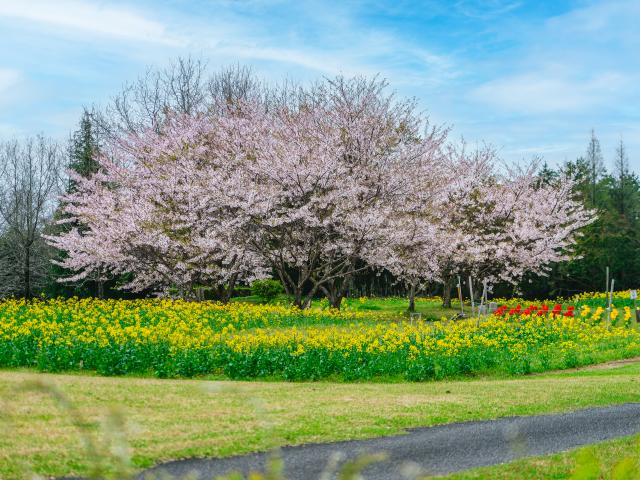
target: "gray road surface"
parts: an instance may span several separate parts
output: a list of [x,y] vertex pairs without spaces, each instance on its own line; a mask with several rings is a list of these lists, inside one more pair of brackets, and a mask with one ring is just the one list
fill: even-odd
[[[565,414],[505,418],[492,421],[467,422],[433,427],[412,429],[403,435],[363,440],[286,447],[281,450],[287,476],[290,480],[317,480],[337,451],[346,459],[353,459],[364,453],[384,452],[388,459],[370,466],[363,472],[366,480],[386,480],[411,478],[404,475],[409,471],[417,469],[426,474],[444,474],[472,468],[508,462],[517,458],[549,454],[640,432],[640,402],[617,406],[587,409]],[[190,475],[194,478],[211,480],[218,476],[234,472],[264,471],[267,454],[260,453],[227,458],[188,459],[166,463],[143,472],[141,478],[167,473],[175,477]]]

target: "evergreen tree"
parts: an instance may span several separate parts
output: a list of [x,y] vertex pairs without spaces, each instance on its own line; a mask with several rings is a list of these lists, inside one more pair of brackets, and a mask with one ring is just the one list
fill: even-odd
[[[99,152],[99,142],[97,134],[94,128],[91,113],[84,109],[80,122],[78,130],[72,134],[69,144],[69,148],[68,152],[69,158],[68,168],[82,176],[87,177],[97,172],[99,168],[99,164],[96,158]],[[72,192],[75,188],[74,182],[70,180],[68,190]]]
[[[638,219],[640,208],[640,181],[634,173],[630,172],[627,152],[624,143],[620,142],[616,150],[612,173],[608,174],[602,164],[602,155],[598,141],[593,132],[585,156],[566,163],[560,168],[560,173],[572,175],[577,181],[574,194],[586,204],[599,212],[597,221],[585,228],[575,248],[576,257],[572,261],[555,266],[549,277],[539,278],[530,277],[520,287],[526,297],[549,298],[556,296],[565,296],[584,291],[602,291],[605,286],[605,271],[609,266],[611,277],[616,279],[616,289],[636,288],[640,279],[640,257],[637,252],[640,247],[640,223]],[[541,179],[553,176],[543,168]]]
[[[67,169],[86,177],[98,172],[99,164],[95,157],[99,154],[100,146],[98,137],[90,111],[84,110],[80,120],[78,128],[70,137],[67,152]],[[71,273],[56,265],[52,265],[51,270],[52,280],[47,289],[47,293],[51,296],[66,296],[75,295],[84,296],[91,295],[104,296],[104,283],[100,278],[93,281],[87,281],[77,285],[59,284],[56,279],[66,276]],[[47,234],[56,234],[76,228],[82,231],[84,226],[75,222],[59,224],[53,223],[47,230]],[[76,187],[75,182],[69,179],[66,189],[67,193],[73,192]],[[53,217],[55,221],[63,219],[64,215],[60,206]],[[58,252],[58,261],[64,253]]]
[[613,185],[614,190],[613,195],[616,207],[620,214],[624,216],[631,216],[635,213],[631,210],[634,203],[634,192],[633,183],[638,180],[633,176],[629,170],[629,166],[628,157],[625,145],[622,139],[620,139],[614,158]]
[[545,185],[549,185],[554,183],[559,176],[558,172],[549,167],[548,163],[545,161],[538,175],[541,184]]
[[598,182],[605,172],[602,153],[600,143],[594,132],[593,128],[591,131],[591,138],[587,150],[585,160],[589,168],[589,178],[591,194],[591,203],[593,206],[597,205]]

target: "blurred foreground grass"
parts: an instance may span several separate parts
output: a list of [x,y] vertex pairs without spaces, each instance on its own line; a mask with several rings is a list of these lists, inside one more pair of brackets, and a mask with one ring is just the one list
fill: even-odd
[[[84,428],[100,437],[109,425],[110,412],[116,411],[124,420],[123,433],[128,440],[133,467],[142,468],[171,459],[201,456],[226,456],[309,442],[322,442],[399,434],[406,428],[461,421],[565,411],[588,407],[640,401],[640,363],[613,368],[551,374],[514,379],[483,379],[412,384],[376,384],[249,382],[223,382],[200,380],[162,380],[130,377],[112,378],[75,375],[40,374],[29,371],[0,371],[0,395],[3,418],[0,440],[0,478],[28,478],[29,471],[45,476],[86,475],[91,472],[91,461],[69,416],[44,392],[24,389],[25,382],[43,382],[56,388],[77,410],[78,418],[84,418]],[[552,475],[556,465],[549,465],[550,477],[539,476],[531,478],[566,478]],[[522,460],[519,471],[526,472],[533,467]],[[559,461],[571,465],[572,457],[561,457]],[[467,478],[493,478],[490,474]]]

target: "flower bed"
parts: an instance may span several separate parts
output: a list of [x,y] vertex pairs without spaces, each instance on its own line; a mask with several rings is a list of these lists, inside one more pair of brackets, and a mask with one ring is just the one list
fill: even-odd
[[35,367],[45,371],[92,370],[108,375],[135,373],[168,376],[222,375],[233,378],[281,378],[291,380],[311,380],[330,378],[349,380],[387,377],[422,380],[489,372],[517,374],[574,366],[640,354],[640,333],[622,317],[608,325],[598,319],[603,312],[582,310],[579,314],[555,313],[555,306],[545,315],[539,315],[543,307],[509,310],[484,320],[478,325],[475,320],[445,324],[419,322],[415,324],[377,321],[370,313],[317,310],[302,311],[284,306],[261,306],[242,304],[195,303],[166,300],[107,301],[70,299],[32,302],[0,301],[0,367]]
[[[508,318],[524,318],[532,316],[557,318],[555,317],[565,317],[572,318],[577,317],[597,323],[603,320],[607,320],[606,316],[607,310],[601,306],[592,307],[588,304],[581,305],[578,309],[573,305],[563,306],[563,304],[556,304],[551,308],[546,303],[541,305],[532,304],[523,310],[520,303],[514,307],[510,307],[506,305],[502,305],[492,314],[497,317]],[[628,306],[624,306],[621,311],[613,305],[609,317],[609,322],[615,325],[621,324],[627,327],[631,325],[632,315],[633,317],[632,309]]]

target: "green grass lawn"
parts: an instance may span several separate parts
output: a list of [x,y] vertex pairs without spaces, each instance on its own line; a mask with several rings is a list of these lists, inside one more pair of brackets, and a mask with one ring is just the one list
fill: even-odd
[[[357,298],[348,298],[344,300],[344,307],[351,308],[355,310],[376,312],[391,318],[408,317],[408,298],[389,297],[391,298],[368,298],[363,301]],[[429,320],[439,320],[443,317],[449,318],[460,312],[460,305],[458,301],[454,301],[451,308],[443,308],[440,300],[416,299],[416,312],[421,313],[424,319]],[[465,306],[466,313],[470,316],[470,306]]]
[[[357,298],[343,298],[343,307],[361,311],[377,312],[390,319],[404,318],[408,316],[408,298],[398,297],[364,297],[363,299]],[[578,308],[585,304],[593,308],[600,307],[606,307],[608,301],[604,293],[598,298],[587,298],[576,301],[564,299],[526,300],[517,298],[507,299],[491,299],[500,305],[506,304],[511,307],[521,303],[523,308],[531,304],[540,305],[545,303],[551,306],[559,303],[563,305],[563,309],[570,305]],[[416,298],[416,312],[422,313],[423,317],[428,320],[440,320],[443,316],[449,318],[461,312],[460,303],[457,297],[452,299],[452,308],[444,308],[440,299]],[[613,305],[619,308],[638,306],[628,296],[628,291],[621,291],[614,294]],[[262,298],[254,295],[242,297],[235,297],[231,301],[259,304],[264,302]],[[464,311],[469,317],[471,313],[470,299],[465,293],[464,302]],[[288,304],[292,301],[285,295],[280,295],[274,302]],[[328,305],[326,300],[313,300],[312,305],[316,307]]]
[[[118,407],[126,421],[126,436],[131,447],[134,467],[143,468],[165,460],[197,456],[224,456],[268,449],[283,445],[340,440],[399,434],[406,428],[469,420],[565,411],[592,406],[640,401],[640,364],[630,364],[618,368],[544,375],[513,379],[483,379],[409,384],[359,383],[220,382],[200,380],[162,380],[143,378],[111,378],[92,376],[39,374],[29,371],[0,371],[0,394],[4,431],[0,437],[0,478],[27,478],[30,468],[41,476],[86,475],[90,464],[76,428],[72,427],[68,412],[60,409],[46,392],[25,390],[25,383],[38,382],[54,385],[76,406],[90,433],[99,436],[111,408]],[[513,468],[493,467],[505,478],[523,478],[510,473],[519,471],[523,476],[542,461],[548,473],[533,478],[560,478],[554,472],[572,470],[573,456],[562,456],[517,462]],[[486,478],[482,472],[463,478]],[[615,452],[617,443],[609,447]]]
[[[345,298],[343,301],[343,308],[366,312],[370,312],[392,320],[405,318],[409,316],[408,309],[408,298],[394,297],[379,298],[377,297],[368,297],[363,299],[355,298]],[[424,320],[439,320],[443,317],[449,318],[461,312],[459,300],[452,300],[452,308],[444,308],[440,300],[421,298],[416,299],[416,312],[421,313]],[[264,303],[260,297],[252,295],[253,296],[236,297],[231,300],[233,302],[243,302],[257,304]],[[284,295],[280,295],[274,302],[286,304],[290,304],[290,299]],[[327,306],[326,301],[322,300],[314,300],[311,306],[316,307]],[[466,315],[470,315],[470,304],[466,302],[464,307]]]
[[[398,297],[364,297],[363,299],[357,298],[344,298],[342,308],[374,313],[378,314],[384,318],[391,320],[403,319],[409,317],[408,306],[408,298]],[[444,308],[440,299],[416,298],[416,312],[421,313],[424,320],[439,320],[443,317],[451,318],[461,312],[460,303],[457,298],[452,298],[452,308]],[[587,299],[576,301],[570,301],[562,299],[538,300],[526,300],[514,298],[507,301],[500,299],[494,300],[500,305],[506,304],[511,307],[521,304],[523,309],[532,304],[539,305],[545,303],[551,306],[561,302],[564,310],[567,306],[572,305],[578,308],[583,305],[588,305],[593,308],[600,306],[604,308],[607,304],[607,298]],[[613,304],[620,309],[625,306],[634,307],[633,301],[626,297],[626,292],[616,294]],[[265,303],[262,298],[253,295],[233,298],[231,302],[243,302],[257,304]],[[464,312],[467,316],[471,316],[471,307],[470,300],[465,296],[464,303]],[[285,295],[280,295],[274,302],[284,304],[291,304],[290,299]],[[324,307],[328,305],[326,300],[313,300],[312,307]]]
[[[507,464],[488,467],[479,468],[439,478],[450,480],[474,480],[485,479],[508,480],[519,480],[523,479],[532,480],[562,479],[589,480],[620,480],[624,479],[635,480],[639,478],[640,466],[640,454],[637,437],[628,437],[553,455],[521,459]],[[629,476],[624,476],[616,470],[621,462],[630,460],[632,472]],[[586,470],[583,476],[576,475],[577,465]]]

